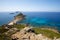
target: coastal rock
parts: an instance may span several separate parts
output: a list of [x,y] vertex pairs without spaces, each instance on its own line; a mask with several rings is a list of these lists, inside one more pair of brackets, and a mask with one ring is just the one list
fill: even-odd
[[18,29],[16,28],[12,28],[10,29],[6,32],[5,33],[6,35],[10,35],[18,31]]
[[[26,27],[24,28],[20,31],[16,33],[11,36],[12,39],[21,40],[60,40],[60,38],[57,39],[57,38],[52,39],[47,37],[42,34],[36,34],[33,32],[32,31],[31,29],[33,28],[27,27]],[[28,32],[28,30],[31,30],[31,31]]]

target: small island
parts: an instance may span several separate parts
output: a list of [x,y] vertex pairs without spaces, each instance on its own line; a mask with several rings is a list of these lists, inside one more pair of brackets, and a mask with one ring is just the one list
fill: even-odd
[[15,19],[9,23],[5,25],[2,25],[0,28],[0,40],[60,40],[60,35],[59,31],[54,29],[41,27],[34,27],[28,24],[29,23],[25,24],[17,24],[17,22],[22,20],[25,19],[25,14],[24,16],[21,12],[13,18]]
[[15,13],[11,13],[9,14],[13,14]]

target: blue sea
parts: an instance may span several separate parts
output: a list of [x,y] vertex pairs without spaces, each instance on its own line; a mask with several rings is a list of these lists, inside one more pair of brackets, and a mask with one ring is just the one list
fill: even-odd
[[[26,14],[26,18],[20,22],[20,21],[17,23],[29,23],[30,25],[38,27],[39,26],[45,25],[53,27],[58,27],[56,28],[60,30],[60,12],[22,12],[25,16]],[[19,13],[13,12],[0,12],[0,25],[7,24],[14,19],[14,15],[15,16]],[[10,13],[14,13],[15,14],[10,14]]]

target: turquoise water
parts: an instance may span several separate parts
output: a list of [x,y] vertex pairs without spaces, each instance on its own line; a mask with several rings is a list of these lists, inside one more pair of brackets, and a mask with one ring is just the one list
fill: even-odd
[[[22,22],[17,22],[20,23],[28,23],[33,26],[38,26],[45,25],[52,26],[56,26],[59,30],[60,28],[60,12],[23,12],[24,15],[26,15],[26,19],[21,21]],[[15,18],[13,17],[19,13],[9,14],[12,12],[0,12],[0,25],[7,24]]]

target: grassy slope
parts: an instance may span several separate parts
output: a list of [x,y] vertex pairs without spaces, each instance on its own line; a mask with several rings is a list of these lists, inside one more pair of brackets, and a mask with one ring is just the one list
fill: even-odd
[[[50,38],[54,38],[55,37],[60,38],[60,34],[54,32],[50,30],[43,30],[40,28],[36,27],[32,29],[35,30],[35,33],[40,34],[41,33],[46,36]],[[0,31],[1,35],[0,36],[0,40],[6,40],[4,38],[6,37],[3,33],[7,31],[7,30],[1,28],[3,27],[0,27]],[[16,25],[14,25],[11,27],[15,27],[21,30],[22,29],[26,26],[19,24]],[[5,38],[11,40],[10,37]]]
[[60,34],[58,33],[56,33],[51,30],[44,29],[44,30],[40,28],[33,28],[34,31],[35,29],[35,33],[40,34],[41,33],[46,36],[50,38],[54,38],[55,37],[60,38]]
[[[41,33],[46,36],[50,38],[54,38],[55,37],[60,38],[60,34],[57,33],[52,31],[53,30],[48,30],[46,29],[42,30],[42,29],[37,27],[36,29],[36,27],[32,29],[35,30],[35,33],[40,34]],[[16,28],[21,29],[25,27],[26,26],[22,25],[18,24],[19,25],[14,25],[14,27],[18,27]]]
[[21,24],[16,24],[18,25],[13,25],[13,27],[15,27],[19,29],[20,30],[24,28],[25,26]]

